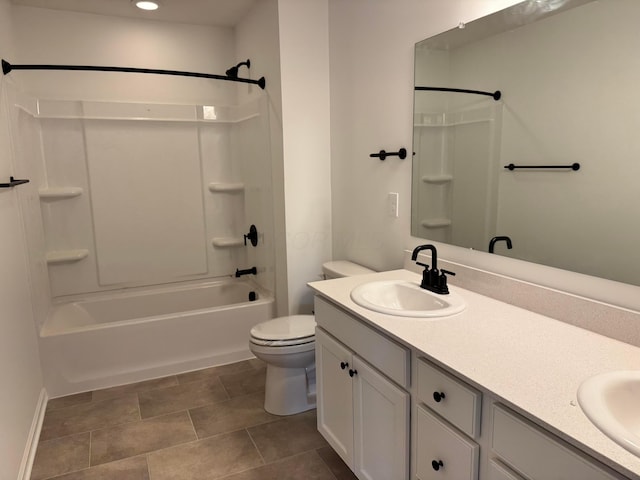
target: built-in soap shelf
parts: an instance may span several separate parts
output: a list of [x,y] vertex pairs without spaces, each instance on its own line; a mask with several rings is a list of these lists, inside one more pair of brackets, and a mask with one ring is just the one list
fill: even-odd
[[232,248],[244,246],[244,239],[240,237],[214,237],[212,240],[212,246],[219,248]]
[[88,256],[89,252],[87,249],[77,249],[73,250],[69,250],[51,251],[46,254],[46,258],[47,264],[55,264],[74,263],[82,260]]
[[82,187],[54,187],[50,188],[39,189],[39,196],[41,200],[56,200],[67,199],[75,197],[82,195],[83,191]]
[[242,183],[209,183],[208,188],[212,193],[237,193],[244,192],[246,186]]
[[437,175],[426,175],[421,178],[422,182],[430,184],[443,184],[452,182],[454,176],[447,174],[439,174]]
[[420,225],[426,228],[441,228],[445,227],[450,226],[452,222],[451,221],[450,219],[442,218],[438,218],[434,219],[430,219],[422,220]]

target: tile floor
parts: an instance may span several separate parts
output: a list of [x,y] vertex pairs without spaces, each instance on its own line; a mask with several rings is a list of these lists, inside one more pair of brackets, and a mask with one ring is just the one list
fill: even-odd
[[263,363],[256,359],[118,387],[53,399],[48,403],[30,480],[209,480],[214,479],[237,480],[352,480],[356,478],[317,431],[315,410],[284,418],[271,415],[263,410],[265,368]]

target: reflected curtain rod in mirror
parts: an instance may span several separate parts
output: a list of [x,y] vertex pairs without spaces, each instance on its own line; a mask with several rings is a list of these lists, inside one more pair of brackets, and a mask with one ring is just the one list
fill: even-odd
[[[640,174],[639,106],[640,58],[637,53],[640,0],[574,0],[548,1],[526,0],[508,8],[415,44],[414,127],[411,235],[486,253],[491,237],[506,235],[514,241],[512,250],[496,245],[494,253],[517,259],[640,286],[640,190],[635,183]],[[507,93],[498,103],[488,97],[422,91],[423,85],[445,85],[455,88],[471,85],[488,92],[497,84]]]
[[463,93],[490,96],[496,101],[500,99],[502,95],[500,90],[496,90],[495,92],[488,92],[476,90],[463,89],[440,87],[415,86],[414,90],[419,91],[431,91],[448,92]]

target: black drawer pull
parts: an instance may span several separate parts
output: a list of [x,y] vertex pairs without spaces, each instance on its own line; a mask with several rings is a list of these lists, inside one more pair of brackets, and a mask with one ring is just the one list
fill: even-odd
[[436,471],[437,471],[444,466],[442,460],[437,460],[439,461],[434,460],[431,462],[432,468]]
[[344,370],[349,366],[348,362],[342,362],[340,363],[340,367],[343,371]]
[[349,373],[350,377],[353,377],[358,374],[357,370],[355,370],[349,369]]
[[443,392],[437,392],[437,391],[433,393],[433,397],[435,401],[435,402],[439,403],[441,400],[446,398],[445,393]]

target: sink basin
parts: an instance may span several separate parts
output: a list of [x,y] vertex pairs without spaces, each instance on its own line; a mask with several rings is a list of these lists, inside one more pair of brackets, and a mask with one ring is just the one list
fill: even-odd
[[377,281],[360,285],[352,290],[351,299],[358,305],[373,311],[390,315],[409,317],[421,317],[425,318],[449,316],[460,312],[465,309],[466,304],[460,296],[452,291],[446,295],[439,295],[420,288],[419,284],[406,281]]
[[600,430],[617,443],[635,455],[640,456],[640,370],[632,371],[615,371],[598,375],[585,380],[578,389],[578,402],[584,413]]

